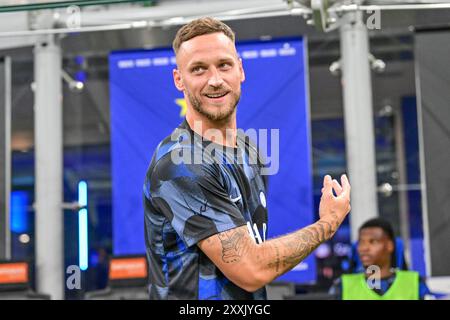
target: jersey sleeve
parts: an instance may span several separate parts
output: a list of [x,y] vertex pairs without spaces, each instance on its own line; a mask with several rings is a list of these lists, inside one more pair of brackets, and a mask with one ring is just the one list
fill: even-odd
[[337,278],[333,283],[331,287],[329,288],[328,293],[328,294],[334,296],[334,298],[338,300],[342,300],[342,282],[341,278]]
[[151,174],[147,176],[145,187],[148,191],[145,197],[150,197],[153,205],[169,220],[172,226],[185,244],[189,247],[208,237],[246,224],[245,220],[236,204],[232,202],[222,180],[219,166],[212,164],[175,164],[171,161],[170,156],[165,156],[158,161]]

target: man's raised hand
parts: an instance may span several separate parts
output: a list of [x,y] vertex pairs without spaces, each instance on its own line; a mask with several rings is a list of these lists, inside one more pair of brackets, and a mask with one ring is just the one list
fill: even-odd
[[[333,233],[334,233],[350,211],[350,193],[351,187],[346,175],[345,174],[341,176],[341,185],[336,179],[332,179],[329,175],[325,175],[323,182],[322,195],[319,208],[320,219],[329,223],[333,226]],[[336,195],[332,194],[334,189]]]

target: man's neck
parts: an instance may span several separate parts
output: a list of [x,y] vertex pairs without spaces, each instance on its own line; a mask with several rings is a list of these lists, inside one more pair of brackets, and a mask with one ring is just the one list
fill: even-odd
[[186,120],[192,130],[203,138],[228,147],[236,147],[237,134],[236,115],[236,111],[228,118],[221,121],[213,121],[201,115],[187,112],[186,116]]

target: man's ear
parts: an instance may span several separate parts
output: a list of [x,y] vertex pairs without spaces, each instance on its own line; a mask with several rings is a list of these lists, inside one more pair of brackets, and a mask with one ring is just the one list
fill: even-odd
[[237,59],[239,60],[239,67],[241,74],[241,83],[245,81],[245,73],[243,67],[242,60],[241,58]]
[[174,83],[176,87],[179,91],[184,91],[184,87],[183,82],[182,80],[180,71],[177,69],[173,69],[173,77]]
[[387,248],[390,254],[392,254],[394,251],[395,247],[394,242],[393,240],[389,240],[388,243]]

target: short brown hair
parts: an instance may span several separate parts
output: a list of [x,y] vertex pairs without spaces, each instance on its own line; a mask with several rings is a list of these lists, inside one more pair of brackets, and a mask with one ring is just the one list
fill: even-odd
[[231,39],[234,44],[235,40],[235,35],[231,28],[227,25],[219,20],[209,17],[204,17],[192,21],[179,29],[172,44],[175,54],[177,54],[182,43],[191,39],[198,36],[220,32],[224,34]]

